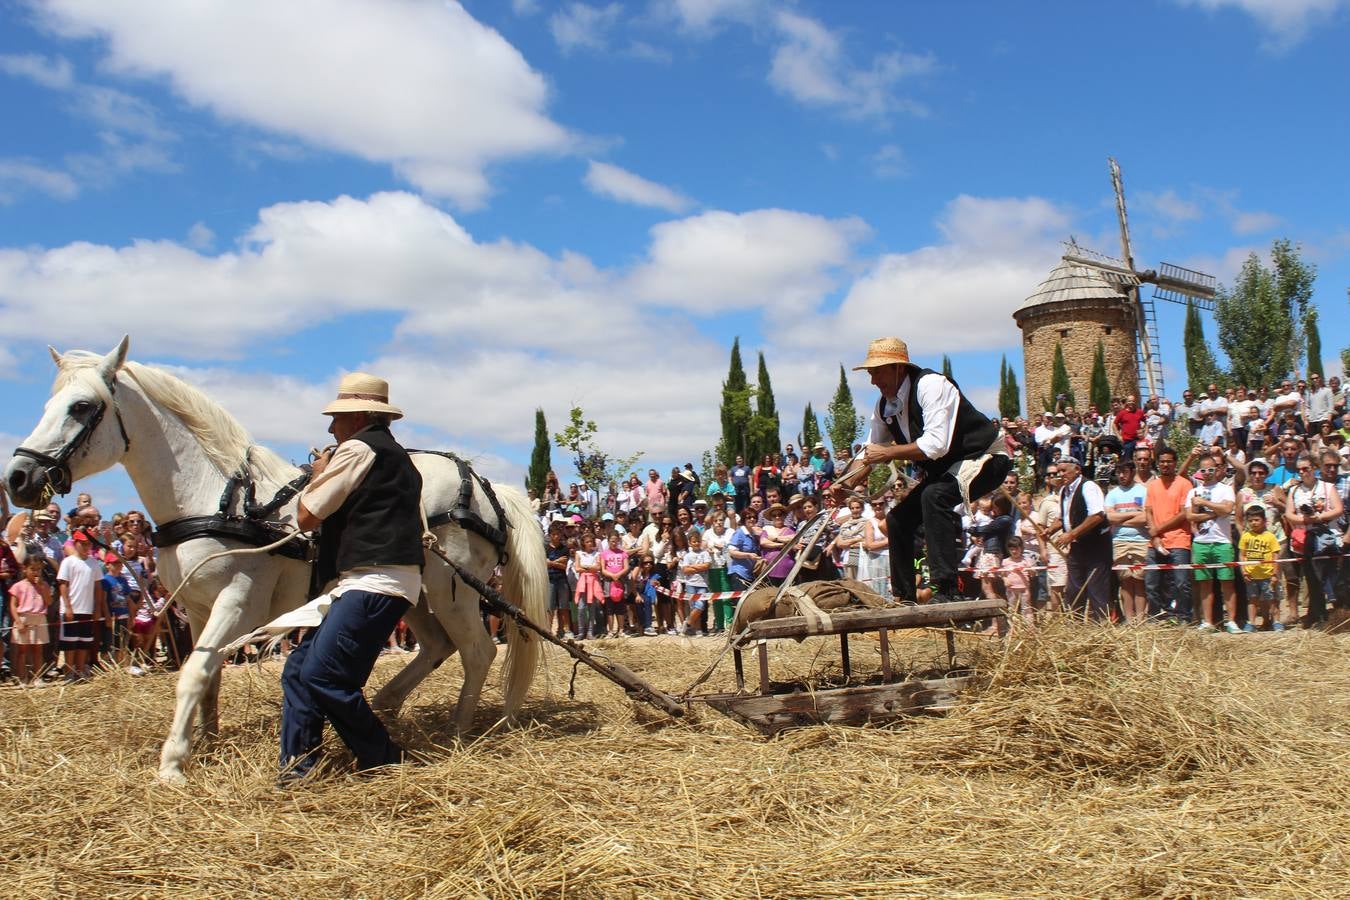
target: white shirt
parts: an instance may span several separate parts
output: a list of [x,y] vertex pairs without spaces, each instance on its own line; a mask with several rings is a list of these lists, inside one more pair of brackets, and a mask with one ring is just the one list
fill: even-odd
[[1200,403],[1201,418],[1211,412],[1221,413],[1226,417],[1228,410],[1228,400],[1221,395],[1211,399],[1207,397]]
[[1273,403],[1273,410],[1277,413],[1287,410],[1291,410],[1297,414],[1301,412],[1303,407],[1303,397],[1296,391],[1292,391],[1288,393],[1277,395]]
[[[1232,512],[1230,514],[1199,523],[1194,524],[1194,543],[1214,544],[1231,543]],[[1232,486],[1219,482],[1211,486],[1200,485],[1191,489],[1188,493],[1185,504],[1186,508],[1193,510],[1192,501],[1197,498],[1216,503],[1231,503],[1235,501],[1235,494]]]
[[907,405],[911,375],[907,374],[899,386],[896,397],[882,397],[881,416],[873,409],[869,442],[881,445],[895,444],[894,438],[882,417],[895,417],[900,430],[907,442],[915,443],[928,459],[938,460],[949,452],[954,434],[954,425],[960,401],[960,393],[952,383],[940,374],[934,373],[921,377],[918,383],[917,400],[923,412],[924,433],[916,437],[910,434]]
[[57,577],[59,581],[67,581],[67,591],[72,614],[91,615],[95,612],[95,586],[102,577],[102,567],[96,558],[91,555],[83,560],[74,555],[65,557],[60,564]]
[[1334,401],[1333,393],[1329,387],[1324,386],[1318,390],[1310,392],[1308,403],[1308,420],[1312,422],[1322,422],[1331,418]]
[[1062,527],[1065,534],[1073,528],[1070,524],[1069,517],[1071,502],[1080,482],[1084,485],[1082,493],[1086,508],[1085,519],[1105,511],[1105,498],[1100,486],[1094,480],[1084,480],[1080,472],[1079,476],[1070,484],[1062,489],[1060,499],[1060,510]]
[[[351,494],[362,482],[375,462],[375,453],[368,444],[357,440],[347,440],[340,444],[323,471],[306,486],[300,498],[306,510],[318,518],[325,518],[337,511]],[[350,589],[400,597],[413,604],[418,601],[422,579],[421,571],[417,565],[391,565],[374,567],[359,567],[339,573],[338,581],[327,593],[335,599]]]

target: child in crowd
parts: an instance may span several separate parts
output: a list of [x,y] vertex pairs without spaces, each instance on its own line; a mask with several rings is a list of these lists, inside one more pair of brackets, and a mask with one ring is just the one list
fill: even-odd
[[1001,568],[1004,586],[1007,593],[1008,608],[1009,612],[1019,611],[1025,624],[1034,625],[1035,612],[1030,592],[1032,561],[1024,555],[1024,541],[1019,535],[1012,535],[1007,541],[1008,556],[1004,561]]
[[581,549],[575,551],[573,565],[578,577],[575,592],[575,600],[577,607],[577,635],[583,639],[599,634],[603,621],[603,595],[599,578],[600,562],[595,539],[591,533],[586,532],[581,539]]
[[639,564],[630,573],[629,577],[633,584],[640,622],[644,635],[653,637],[657,633],[652,620],[658,598],[656,588],[661,579],[655,569],[655,559],[651,554],[641,556]]
[[1258,617],[1274,631],[1284,631],[1284,625],[1277,620],[1272,622],[1272,607],[1274,599],[1273,581],[1275,574],[1274,560],[1278,558],[1280,551],[1280,543],[1273,533],[1267,530],[1266,510],[1260,503],[1250,505],[1245,512],[1246,528],[1239,540],[1239,557],[1241,561],[1258,563],[1242,567],[1242,571],[1246,586],[1248,613],[1244,632],[1256,632],[1255,623]]
[[606,607],[608,623],[607,632],[608,636],[616,638],[624,637],[625,614],[626,578],[629,572],[628,554],[623,551],[617,536],[612,533],[600,555],[602,570],[608,585]]
[[685,598],[689,612],[684,624],[684,633],[687,638],[698,634],[708,603],[701,596],[707,592],[706,574],[711,567],[711,558],[709,553],[702,548],[701,535],[691,529],[688,538],[688,549],[680,560],[679,569],[686,593]]
[[49,641],[47,615],[52,598],[51,590],[43,578],[43,557],[35,556],[27,559],[23,567],[23,578],[15,582],[9,589],[11,619],[13,623],[12,640],[14,647],[15,673],[21,684],[36,684],[41,665],[44,648]]

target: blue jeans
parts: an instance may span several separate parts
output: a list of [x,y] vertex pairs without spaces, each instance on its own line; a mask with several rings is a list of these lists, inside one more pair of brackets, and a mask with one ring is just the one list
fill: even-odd
[[[1184,624],[1192,620],[1192,586],[1194,573],[1187,569],[1164,571],[1150,569],[1145,571],[1145,587],[1150,617],[1161,619],[1173,614]],[[1150,565],[1164,564],[1189,565],[1191,561],[1191,552],[1189,548],[1178,549],[1162,552],[1150,546],[1146,561]],[[1165,597],[1163,586],[1165,582],[1169,585]]]
[[403,751],[394,742],[361,693],[382,648],[411,604],[402,598],[363,591],[346,591],[332,604],[326,617],[288,657],[281,679],[283,695],[280,764],[284,776],[298,777],[313,768],[326,720],[330,723],[354,754],[359,770],[403,761]]

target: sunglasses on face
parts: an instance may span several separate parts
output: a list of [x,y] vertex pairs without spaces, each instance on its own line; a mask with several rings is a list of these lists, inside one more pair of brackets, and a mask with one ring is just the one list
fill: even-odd
[[1211,474],[1216,471],[1216,467],[1207,467],[1203,468],[1197,469],[1197,474],[1203,475],[1207,475]]

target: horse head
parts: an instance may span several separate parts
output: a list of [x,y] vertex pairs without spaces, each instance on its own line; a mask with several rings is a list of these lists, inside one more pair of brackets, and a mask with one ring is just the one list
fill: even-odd
[[40,422],[17,450],[5,470],[4,484],[15,504],[34,509],[46,505],[54,494],[67,494],[73,482],[106,469],[120,461],[130,446],[116,403],[115,392],[118,371],[125,364],[130,336],[124,336],[117,347],[104,356],[74,351],[63,356],[53,348],[49,349],[58,367],[58,376]]

